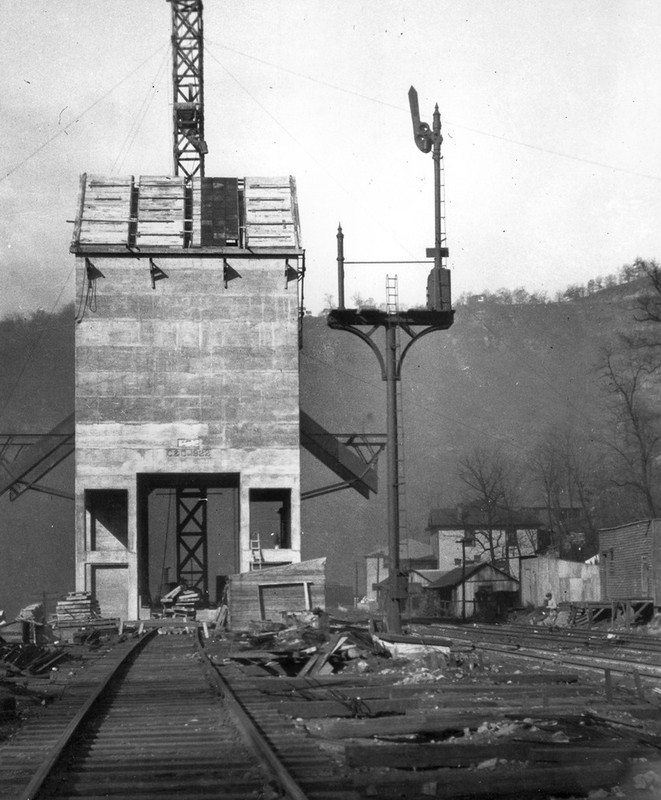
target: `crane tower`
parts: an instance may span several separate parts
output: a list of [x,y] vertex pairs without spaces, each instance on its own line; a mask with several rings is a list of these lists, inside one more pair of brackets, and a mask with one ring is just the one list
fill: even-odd
[[194,176],[204,177],[204,157],[208,150],[204,137],[204,91],[203,68],[203,5],[201,0],[168,0],[172,8],[173,99],[173,141],[174,175],[183,175],[187,183]]

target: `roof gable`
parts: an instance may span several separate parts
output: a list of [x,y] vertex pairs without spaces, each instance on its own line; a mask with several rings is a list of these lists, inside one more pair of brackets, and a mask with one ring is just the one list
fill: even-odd
[[504,571],[495,566],[490,562],[480,562],[482,563],[456,567],[447,572],[438,579],[429,584],[425,587],[430,589],[454,587],[459,585],[479,572],[489,568],[503,576],[504,579],[518,582],[518,580]]

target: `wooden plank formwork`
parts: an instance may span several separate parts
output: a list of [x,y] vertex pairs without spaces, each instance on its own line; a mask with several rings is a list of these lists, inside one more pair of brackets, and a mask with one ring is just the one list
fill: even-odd
[[295,180],[292,176],[281,178],[245,178],[244,189],[246,247],[258,247],[301,247]]
[[141,176],[139,180],[137,215],[137,244],[145,246],[158,246],[183,247],[185,228],[185,186],[183,177],[163,176]]
[[78,208],[78,215],[74,230],[73,245],[97,244],[110,245],[128,245],[131,226],[131,206],[134,182],[132,176],[126,177],[114,176],[110,177],[92,174],[83,174],[81,178]]

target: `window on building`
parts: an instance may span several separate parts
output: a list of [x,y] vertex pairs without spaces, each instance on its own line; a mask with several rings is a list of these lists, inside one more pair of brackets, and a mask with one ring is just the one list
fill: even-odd
[[460,558],[455,558],[454,561],[455,566],[461,566],[462,564],[462,559]]
[[608,574],[612,577],[615,573],[615,558],[614,549],[612,548],[607,552],[608,568]]
[[517,530],[509,526],[506,530],[506,546],[509,548],[516,548],[518,545],[518,541]]
[[471,547],[475,546],[476,542],[475,531],[466,529],[463,535],[464,543],[466,547]]

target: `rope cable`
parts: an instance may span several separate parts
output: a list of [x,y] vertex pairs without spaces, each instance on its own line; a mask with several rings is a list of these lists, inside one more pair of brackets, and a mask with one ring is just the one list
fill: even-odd
[[115,173],[117,167],[121,168],[133,145],[142,126],[153,101],[158,91],[159,86],[168,61],[169,51],[166,50],[150,86],[145,93],[141,105],[121,146],[111,169],[111,173]]

